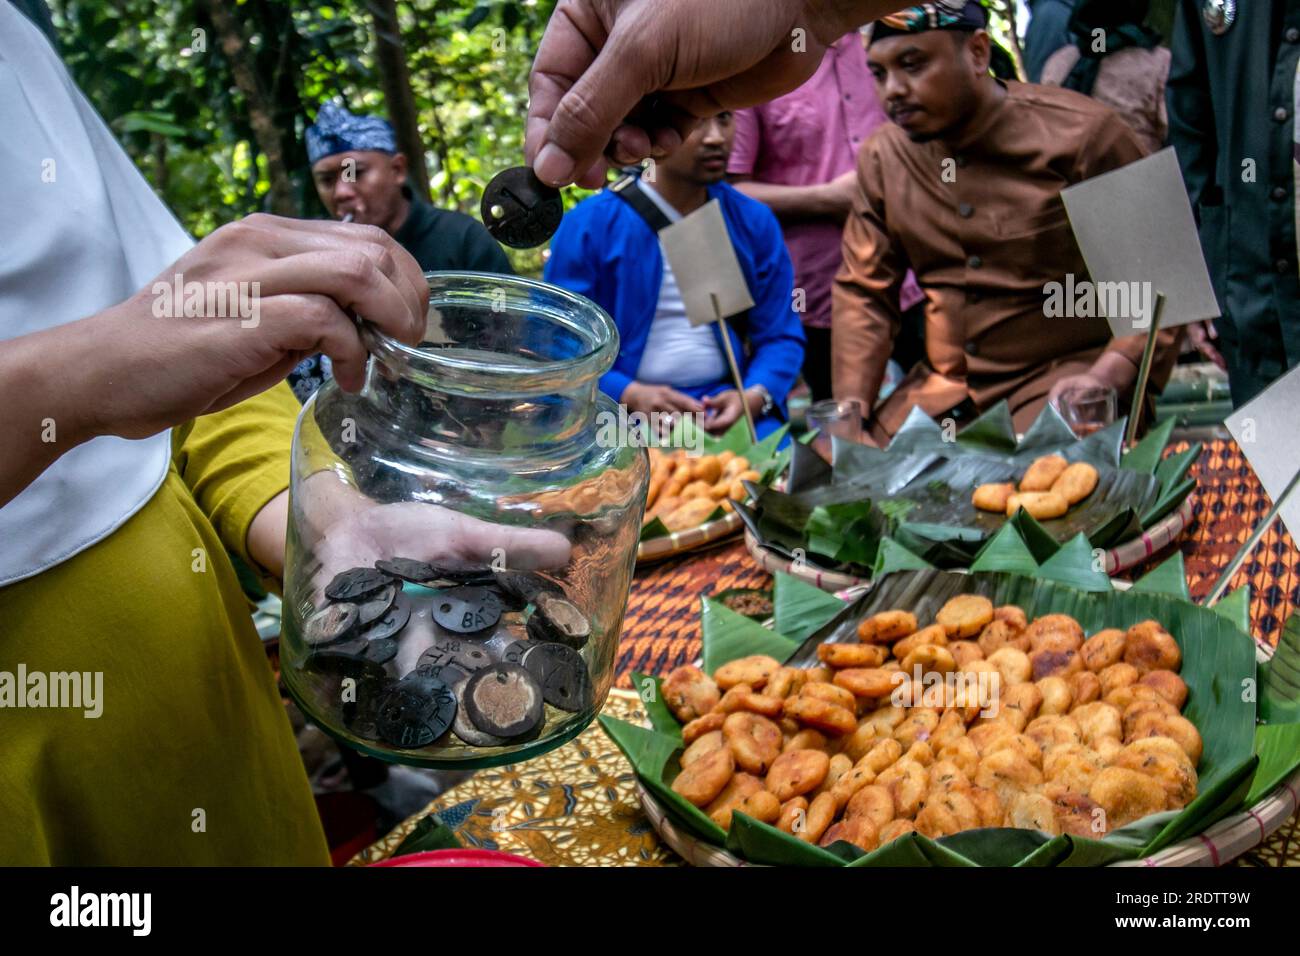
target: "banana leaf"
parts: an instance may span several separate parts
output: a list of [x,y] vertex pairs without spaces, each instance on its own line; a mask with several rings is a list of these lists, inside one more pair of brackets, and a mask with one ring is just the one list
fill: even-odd
[[390,855],[394,858],[411,854],[446,849],[457,849],[462,847],[454,832],[434,813],[429,813],[418,822]]
[[801,557],[825,569],[870,577],[881,539],[890,537],[926,562],[939,567],[970,567],[986,544],[1008,523],[1023,523],[1024,512],[1012,519],[973,508],[971,492],[979,483],[1014,481],[1036,457],[1050,453],[1093,464],[1099,472],[1098,487],[1060,519],[1044,520],[1030,534],[1031,549],[1041,557],[1043,537],[1060,544],[1084,533],[1093,548],[1106,549],[1131,539],[1176,508],[1195,485],[1186,474],[1202,450],[1198,444],[1168,459],[1162,458],[1173,424],[1159,426],[1125,454],[1122,449],[1124,422],[1120,420],[1080,441],[1053,407],[1047,406],[1023,437],[1017,440],[1006,403],[999,403],[958,434],[914,409],[886,450],[838,440],[833,443],[833,466],[829,468],[811,452],[796,452],[788,491],[765,490],[755,500],[751,530],[763,546],[789,558]]
[[[669,448],[699,447],[703,455],[713,455],[728,450],[749,460],[752,469],[761,473],[760,486],[772,482],[788,464],[791,449],[777,450],[790,430],[786,424],[756,444],[749,439],[747,422],[739,420],[721,436],[713,436],[704,431],[691,419],[684,416],[676,422],[668,443]],[[657,516],[642,527],[638,541],[645,541],[666,536],[672,533]],[[719,506],[706,518],[704,524],[725,517],[726,512]]]
[[777,633],[792,640],[800,640],[811,629],[816,629],[834,617],[844,609],[845,602],[823,590],[785,573],[777,572],[774,576],[773,598],[774,608],[774,626]]
[[[816,615],[806,622],[802,644],[787,612],[782,636],[704,600],[703,643],[706,671],[740,656],[763,652],[796,665],[813,665],[820,642],[850,639],[861,617],[892,607],[910,608],[925,622],[954,594],[981,592],[997,603],[1018,603],[1032,617],[1048,613],[1071,613],[1090,634],[1104,627],[1125,627],[1150,617],[1163,622],[1181,646],[1189,698],[1183,714],[1201,730],[1204,746],[1197,799],[1181,810],[1151,815],[1094,840],[1001,828],[974,830],[935,840],[911,833],[867,855],[843,842],[827,848],[813,847],[770,826],[737,814],[727,834],[671,790],[680,738],[639,727],[634,735],[613,719],[600,720],[650,790],[681,827],[752,862],[777,865],[930,866],[1095,866],[1146,855],[1199,832],[1240,807],[1300,765],[1300,724],[1283,723],[1256,738],[1254,698],[1243,690],[1255,685],[1254,644],[1240,628],[1243,589],[1209,610],[1188,602],[1179,554],[1127,591],[1116,591],[1094,565],[1095,557],[1081,537],[1064,545],[1026,574],[1032,551],[1011,523],[985,546],[975,572],[961,575],[935,568],[882,573],[872,590],[822,624]],[[801,593],[778,580],[776,613],[781,618],[781,602]],[[1300,621],[1290,629],[1300,650]],[[1280,706],[1300,698],[1283,695]]]

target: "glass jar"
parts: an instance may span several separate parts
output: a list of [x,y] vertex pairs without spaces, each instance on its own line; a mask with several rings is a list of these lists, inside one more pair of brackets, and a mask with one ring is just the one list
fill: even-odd
[[474,273],[431,273],[426,335],[418,347],[407,347],[363,323],[363,338],[372,355],[364,388],[354,396],[327,382],[302,409],[294,438],[281,659],[283,682],[306,716],[346,744],[386,760],[438,768],[498,765],[549,751],[576,736],[600,710],[611,684],[650,474],[645,449],[608,425],[619,418],[616,405],[597,388],[619,351],[617,331],[608,316],[589,300],[535,280]]

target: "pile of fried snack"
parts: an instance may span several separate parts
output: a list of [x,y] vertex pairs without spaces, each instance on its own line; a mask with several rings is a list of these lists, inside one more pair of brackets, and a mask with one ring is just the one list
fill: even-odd
[[1095,467],[1085,462],[1069,463],[1058,454],[1038,458],[1029,466],[1017,487],[1011,483],[989,483],[978,486],[972,496],[972,502],[977,509],[1013,516],[1021,507],[1036,519],[1060,518],[1073,506],[1091,495],[1098,483],[1099,475]]
[[742,482],[761,480],[760,473],[752,468],[747,458],[726,450],[714,455],[691,456],[683,449],[668,454],[656,448],[650,448],[651,478],[644,521],[647,525],[657,516],[672,533],[701,525],[720,507],[727,512],[732,510],[732,500],[743,500],[748,496]]
[[1183,807],[1196,796],[1202,740],[1195,726],[1180,714],[1188,689],[1180,677],[1181,651],[1173,637],[1154,619],[1086,636],[1071,616],[1051,613],[1029,622],[1019,606],[995,606],[980,595],[960,595],[947,602],[924,629],[908,611],[890,610],[866,618],[857,627],[858,642],[821,644],[818,668],[785,667],[769,656],[752,656],[728,662],[710,677],[694,666],[679,666],[662,683],[663,700],[684,725],[680,772],[670,786],[726,830],[737,811],[823,847],[842,839],[868,852],[914,829],[932,839],[979,827],[1016,827],[1095,838],[1148,814]]

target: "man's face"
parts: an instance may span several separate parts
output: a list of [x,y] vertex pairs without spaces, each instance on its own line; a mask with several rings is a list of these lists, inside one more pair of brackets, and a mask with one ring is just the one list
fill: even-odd
[[725,178],[727,164],[734,140],[734,124],[731,112],[724,112],[699,122],[680,148],[667,157],[658,161],[659,167],[701,185],[710,185],[719,182]]
[[904,130],[914,142],[923,142],[941,137],[961,127],[971,116],[977,103],[978,86],[988,69],[988,34],[933,30],[922,33],[890,36],[873,42],[869,50],[870,68],[876,80],[879,97],[890,119]]
[[387,226],[392,222],[402,201],[401,188],[406,178],[406,160],[403,154],[391,155],[381,151],[364,150],[340,153],[320,159],[312,167],[313,179],[320,197],[332,217],[339,219],[352,212],[354,222],[371,225]]

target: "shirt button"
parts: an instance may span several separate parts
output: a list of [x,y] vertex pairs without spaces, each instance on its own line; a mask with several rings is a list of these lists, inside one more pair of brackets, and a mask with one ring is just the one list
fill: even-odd
[[977,255],[973,255],[968,258],[967,263],[968,267],[972,269],[978,269],[982,267],[982,258]]
[[851,100],[851,94],[847,93],[844,94],[844,99],[847,101]]
[[1290,43],[1295,43],[1300,42],[1300,29],[1293,27],[1287,29],[1285,32],[1285,40]]
[[1275,187],[1271,192],[1271,198],[1275,201],[1284,201],[1287,197],[1287,190],[1282,187]]
[[1288,118],[1289,114],[1286,108],[1279,107],[1273,111],[1273,119],[1278,122],[1285,122]]
[[973,214],[973,207],[967,203],[961,203],[958,207],[958,213],[963,218],[970,218]]
[[1285,273],[1289,271],[1291,267],[1291,263],[1285,259],[1280,259],[1275,262],[1275,268],[1278,273]]
[[966,342],[965,349],[966,353],[972,356],[977,356],[979,352],[977,343],[973,341]]

